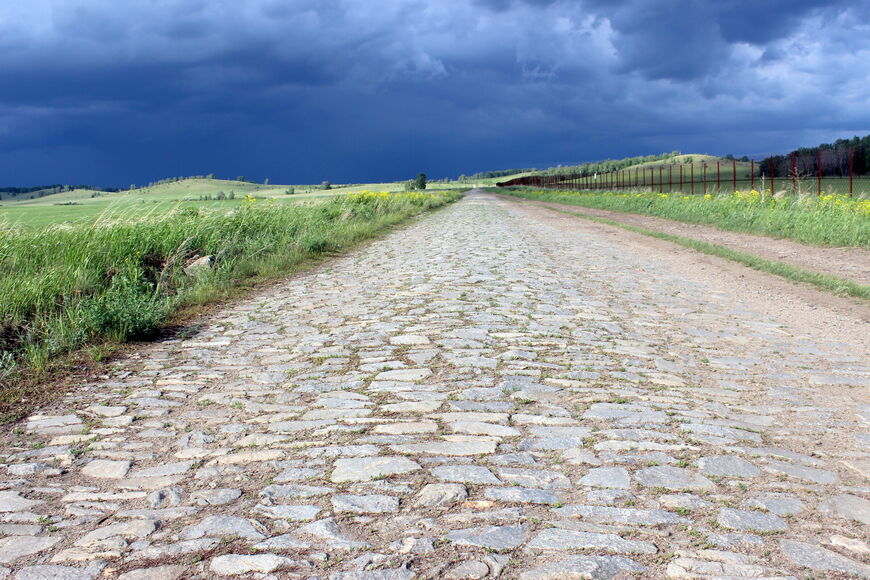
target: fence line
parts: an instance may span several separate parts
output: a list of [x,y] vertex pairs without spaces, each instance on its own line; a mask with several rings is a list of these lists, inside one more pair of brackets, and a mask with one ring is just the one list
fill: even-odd
[[800,160],[795,154],[791,155],[790,166],[785,172],[777,167],[773,157],[766,162],[761,163],[732,160],[681,164],[661,163],[599,173],[582,173],[526,176],[496,183],[498,187],[524,186],[552,189],[621,191],[619,190],[645,190],[669,193],[707,194],[750,189],[756,189],[795,195],[834,193],[852,196],[870,194],[870,176],[855,176],[853,150],[849,151],[848,174],[835,168],[825,171],[821,150],[819,150],[815,167],[809,168],[804,155]]

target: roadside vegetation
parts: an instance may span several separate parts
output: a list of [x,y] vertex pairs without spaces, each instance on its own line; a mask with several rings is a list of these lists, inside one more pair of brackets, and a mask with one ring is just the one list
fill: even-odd
[[797,197],[787,196],[771,196],[769,192],[752,191],[718,195],[711,194],[694,196],[679,194],[649,193],[552,191],[504,188],[491,190],[526,199],[661,217],[687,223],[710,225],[725,230],[772,236],[820,246],[870,248],[870,200],[853,198],[835,194]]
[[[6,405],[22,395],[12,387],[22,371],[32,375],[44,372],[60,357],[82,347],[123,342],[151,337],[181,308],[206,303],[230,295],[234,287],[249,280],[280,277],[305,260],[345,248],[407,218],[457,200],[462,192],[354,193],[311,202],[290,205],[248,198],[233,208],[180,207],[167,213],[118,220],[100,219],[96,224],[62,225],[43,228],[8,228],[0,231],[0,392],[0,415],[9,415]],[[189,267],[198,257],[203,265],[195,272]]]

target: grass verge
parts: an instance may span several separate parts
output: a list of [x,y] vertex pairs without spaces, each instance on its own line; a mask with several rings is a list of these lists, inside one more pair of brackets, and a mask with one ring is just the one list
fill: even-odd
[[[179,311],[225,298],[241,285],[252,281],[278,278],[305,261],[345,249],[415,215],[461,198],[462,192],[362,193],[333,197],[326,201],[289,205],[252,202],[227,212],[188,208],[160,216],[87,225],[49,227],[42,229],[7,229],[0,232],[0,424],[19,418],[41,398],[40,383],[64,374],[86,373],[89,366],[125,342],[151,338]],[[185,270],[194,258],[213,256],[212,266],[195,272]]]
[[778,261],[771,260],[711,243],[695,239],[656,231],[582,213],[548,207],[550,210],[615,227],[636,233],[674,243],[683,247],[736,262],[756,270],[780,276],[790,280],[809,284],[818,288],[838,295],[870,300],[870,287],[848,280],[807,270]]
[[656,216],[686,223],[710,225],[725,230],[771,236],[821,246],[870,248],[870,200],[834,195],[795,197],[773,197],[767,192],[736,192],[732,194],[691,196],[682,194],[589,192],[563,191],[504,188],[490,191],[531,200],[553,202],[592,208]]

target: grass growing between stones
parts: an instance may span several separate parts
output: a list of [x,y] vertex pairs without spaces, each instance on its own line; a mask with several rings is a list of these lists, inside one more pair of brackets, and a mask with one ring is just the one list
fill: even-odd
[[616,227],[636,233],[671,242],[690,249],[736,262],[756,270],[777,275],[790,280],[809,284],[825,291],[844,296],[849,296],[870,301],[870,287],[852,281],[829,275],[810,271],[782,262],[767,259],[735,250],[716,244],[681,236],[673,235],[581,213],[549,208],[557,212]]
[[[14,385],[23,373],[40,375],[58,358],[89,345],[116,344],[152,336],[181,308],[207,303],[228,296],[234,287],[247,280],[277,278],[307,259],[346,248],[412,216],[461,198],[462,192],[360,193],[331,198],[326,201],[288,205],[252,201],[230,211],[187,208],[164,215],[84,225],[0,230],[0,415],[16,402]],[[214,256],[214,265],[189,276],[183,267],[197,256]]]
[[821,246],[870,248],[870,200],[834,195],[795,197],[773,197],[767,192],[736,192],[731,194],[690,196],[681,194],[588,192],[520,189],[504,188],[491,191],[531,200],[560,203],[599,209],[655,216],[682,222],[709,225],[725,230],[778,237]]

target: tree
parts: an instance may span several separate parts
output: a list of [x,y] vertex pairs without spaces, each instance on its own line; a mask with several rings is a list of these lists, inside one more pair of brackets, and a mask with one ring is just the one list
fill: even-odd
[[419,173],[416,178],[414,184],[415,182],[415,189],[420,190],[426,190],[427,180],[425,173]]

